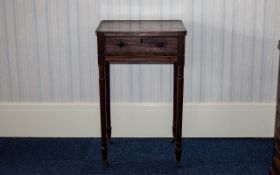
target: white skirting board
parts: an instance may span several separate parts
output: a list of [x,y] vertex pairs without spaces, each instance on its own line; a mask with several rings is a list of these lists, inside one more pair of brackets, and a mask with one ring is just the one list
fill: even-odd
[[[0,106],[0,137],[100,137],[100,112],[98,103],[32,103],[28,104],[24,103],[2,103]],[[275,118],[275,104],[271,103],[219,103],[215,104],[207,103],[185,103],[183,115],[183,137],[273,137]],[[152,103],[117,103],[112,105],[111,115],[112,123],[112,137],[171,137],[172,115],[172,104]]]

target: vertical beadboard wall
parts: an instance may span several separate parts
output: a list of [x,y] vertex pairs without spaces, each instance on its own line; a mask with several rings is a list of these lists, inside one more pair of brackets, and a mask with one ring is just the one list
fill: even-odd
[[[276,44],[280,37],[280,0],[274,0],[122,0],[0,0],[0,102],[98,102],[98,75],[95,30],[100,20],[107,19],[182,19],[188,30],[186,42],[185,101],[190,102],[275,102],[276,82],[278,64]],[[170,102],[172,98],[172,67],[168,65],[113,65],[111,73],[112,91],[112,101],[117,102]]]

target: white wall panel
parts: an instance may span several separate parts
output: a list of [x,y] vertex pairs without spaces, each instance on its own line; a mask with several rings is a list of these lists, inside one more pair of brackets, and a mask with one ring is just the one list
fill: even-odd
[[33,8],[34,8],[35,27],[36,37],[37,55],[38,63],[37,67],[38,69],[38,73],[40,81],[40,94],[41,100],[44,99],[44,101],[51,101],[51,83],[50,70],[49,49],[49,41],[48,20],[48,10],[46,5],[47,1],[43,0],[41,1],[35,1]]
[[9,70],[8,47],[7,49],[7,32],[5,27],[6,25],[6,19],[4,7],[5,7],[2,1],[1,3],[0,6],[0,40],[4,41],[2,42],[0,42],[0,58],[3,58],[1,59],[0,60],[0,82],[2,82],[4,83],[0,83],[0,96],[5,100],[9,100],[10,96],[11,96],[10,85],[10,74],[9,76],[10,71],[6,71]]
[[[100,20],[107,19],[182,19],[188,30],[188,35],[186,39],[185,101],[190,102],[275,102],[276,82],[278,64],[278,51],[276,47],[277,42],[280,38],[280,13],[279,9],[280,5],[279,0],[215,0],[211,1],[203,0],[39,0],[0,0],[0,101],[5,102],[99,102],[97,55],[95,30]],[[172,102],[173,69],[172,65],[111,65],[111,84],[112,102]]]

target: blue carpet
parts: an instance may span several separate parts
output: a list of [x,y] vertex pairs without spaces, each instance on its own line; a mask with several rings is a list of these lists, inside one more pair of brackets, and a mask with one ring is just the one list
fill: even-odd
[[182,167],[177,170],[175,163],[174,144],[170,144],[168,139],[113,139],[114,144],[109,145],[109,155],[110,167],[104,168],[100,159],[99,143],[99,139],[55,139],[15,138],[0,138],[0,175],[80,175],[113,174],[121,175],[132,174],[146,175],[159,174],[173,174],[196,175],[266,175],[270,166],[272,157],[272,139],[183,139],[183,144]]

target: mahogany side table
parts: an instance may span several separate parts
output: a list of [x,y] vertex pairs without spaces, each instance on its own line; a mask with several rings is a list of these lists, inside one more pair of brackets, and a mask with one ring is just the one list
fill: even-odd
[[105,20],[100,23],[96,31],[98,46],[99,85],[100,91],[101,124],[101,149],[102,159],[105,166],[109,165],[107,158],[107,140],[110,141],[111,137],[110,101],[110,63],[129,63],[138,64],[147,63],[174,64],[174,77],[173,112],[173,123],[172,130],[173,136],[172,140],[175,141],[176,147],[175,152],[176,156],[177,166],[180,166],[181,154],[182,150],[181,146],[182,134],[182,123],[183,101],[184,68],[185,60],[184,56],[185,50],[185,36],[187,32],[182,22],[178,20]]

